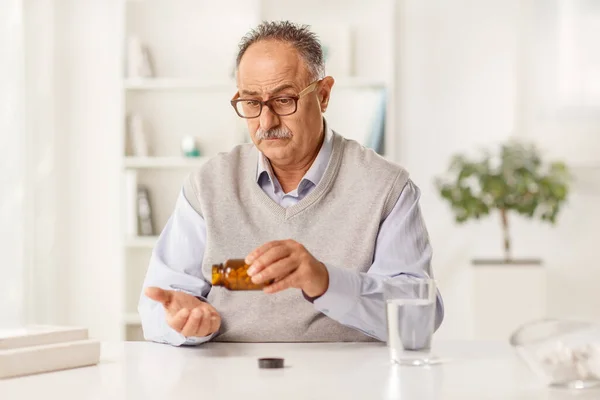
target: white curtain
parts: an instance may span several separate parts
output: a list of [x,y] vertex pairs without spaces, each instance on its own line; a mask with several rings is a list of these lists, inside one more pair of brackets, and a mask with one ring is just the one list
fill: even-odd
[[61,106],[61,85],[57,83],[57,72],[63,65],[59,64],[56,56],[57,42],[56,19],[59,5],[66,3],[62,0],[24,0],[25,47],[26,131],[28,139],[27,162],[30,172],[28,176],[31,191],[30,212],[32,221],[29,227],[27,241],[30,251],[26,270],[25,293],[26,316],[28,322],[58,324],[67,322],[66,303],[69,282],[64,253],[68,239],[66,205],[66,179],[67,171],[65,157],[68,151],[65,138],[59,135],[57,116]]
[[0,15],[0,151],[0,326],[39,323],[57,324],[66,320],[63,294],[67,286],[59,266],[61,243],[65,243],[66,233],[62,228],[66,225],[60,217],[60,151],[66,151],[58,145],[54,119],[58,95],[55,87],[54,54],[55,46],[54,1],[3,0]]
[[24,321],[24,287],[26,256],[26,245],[25,240],[28,221],[25,204],[28,195],[25,162],[26,152],[24,114],[25,103],[24,94],[24,33],[22,0],[4,0],[0,12],[0,53],[2,57],[0,64],[0,277],[0,327],[18,325]]

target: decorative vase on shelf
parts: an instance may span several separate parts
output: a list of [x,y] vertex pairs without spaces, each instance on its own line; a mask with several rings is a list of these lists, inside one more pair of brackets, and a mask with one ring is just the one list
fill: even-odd
[[568,196],[570,177],[566,165],[561,162],[543,163],[542,158],[535,146],[511,141],[501,146],[499,154],[494,156],[486,151],[481,159],[473,160],[459,154],[453,158],[448,176],[438,178],[436,184],[443,200],[449,202],[457,223],[464,223],[470,220],[478,220],[492,213],[498,213],[502,228],[504,257],[499,258],[473,259],[470,274],[470,309],[474,338],[485,340],[505,340],[516,327],[531,320],[545,317],[547,313],[546,271],[540,258],[512,258],[509,216],[515,214],[554,224]]
[[138,207],[139,203],[138,196],[138,171],[134,169],[129,169],[125,171],[125,222],[124,226],[126,235],[129,237],[134,237],[139,235],[139,222]]
[[154,76],[154,67],[149,49],[144,45],[141,42],[136,36],[132,36],[128,38],[127,55],[127,76],[130,78],[150,78]]
[[136,113],[129,116],[128,125],[128,141],[127,145],[128,149],[128,155],[139,157],[148,157],[150,154],[150,148],[147,134],[142,117]]
[[142,236],[154,236],[154,227],[152,213],[152,208],[150,202],[150,197],[148,188],[142,185],[138,185],[138,208],[137,206],[139,229],[139,234]]
[[197,145],[196,140],[193,136],[187,135],[182,138],[181,142],[181,146],[182,154],[186,157],[194,158],[195,157],[200,157],[200,152]]

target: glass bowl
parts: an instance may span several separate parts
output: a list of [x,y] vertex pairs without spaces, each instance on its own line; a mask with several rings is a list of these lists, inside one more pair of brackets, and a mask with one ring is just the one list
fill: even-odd
[[510,338],[510,343],[519,355],[535,374],[541,378],[549,386],[565,388],[582,389],[596,386],[600,384],[600,327],[596,324],[580,321],[576,321],[552,319],[545,319],[528,323],[522,326],[513,333]]

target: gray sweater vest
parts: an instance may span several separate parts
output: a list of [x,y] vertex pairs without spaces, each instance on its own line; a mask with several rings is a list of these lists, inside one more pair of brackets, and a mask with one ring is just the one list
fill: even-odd
[[[189,202],[204,219],[207,227],[207,240],[202,268],[205,279],[211,282],[211,266],[233,258],[243,258],[255,248],[271,240],[292,239],[304,245],[312,255],[325,264],[358,272],[367,272],[373,260],[376,240],[380,225],[391,211],[408,179],[408,173],[399,166],[384,159],[374,152],[353,141],[334,133],[333,150],[326,170],[320,182],[309,194],[295,205],[285,208],[272,201],[256,182],[258,150],[251,144],[238,145],[231,152],[219,154],[189,176],[184,186],[184,193]],[[260,291],[232,291],[219,287],[212,287],[207,300],[222,314],[221,332],[214,340],[241,342],[308,342],[373,341],[370,337],[355,329],[345,326],[315,310],[313,305],[304,299],[300,290],[290,289],[270,296]]]

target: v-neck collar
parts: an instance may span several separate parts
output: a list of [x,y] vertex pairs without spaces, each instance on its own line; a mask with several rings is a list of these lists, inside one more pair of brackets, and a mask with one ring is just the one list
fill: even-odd
[[289,195],[295,192],[299,194],[306,185],[310,184],[317,186],[324,174],[332,153],[333,143],[333,132],[329,129],[324,119],[324,137],[323,142],[315,159],[310,167],[301,180],[296,189],[289,193],[284,193],[282,188],[276,177],[269,161],[263,153],[259,151],[257,158],[257,163],[256,182],[260,185],[264,175],[268,176],[270,188],[275,195],[278,191],[282,191],[282,196]]
[[261,202],[274,213],[280,217],[286,220],[296,215],[313,204],[325,194],[329,190],[340,167],[344,142],[342,137],[336,133],[332,131],[331,136],[332,145],[331,150],[331,155],[321,178],[315,188],[306,196],[297,203],[286,208],[280,205],[269,197],[256,182],[258,166],[256,160],[261,154],[254,145],[252,149],[248,154],[247,165],[254,165],[254,168],[248,168],[249,172],[247,178],[252,181],[253,190]]

